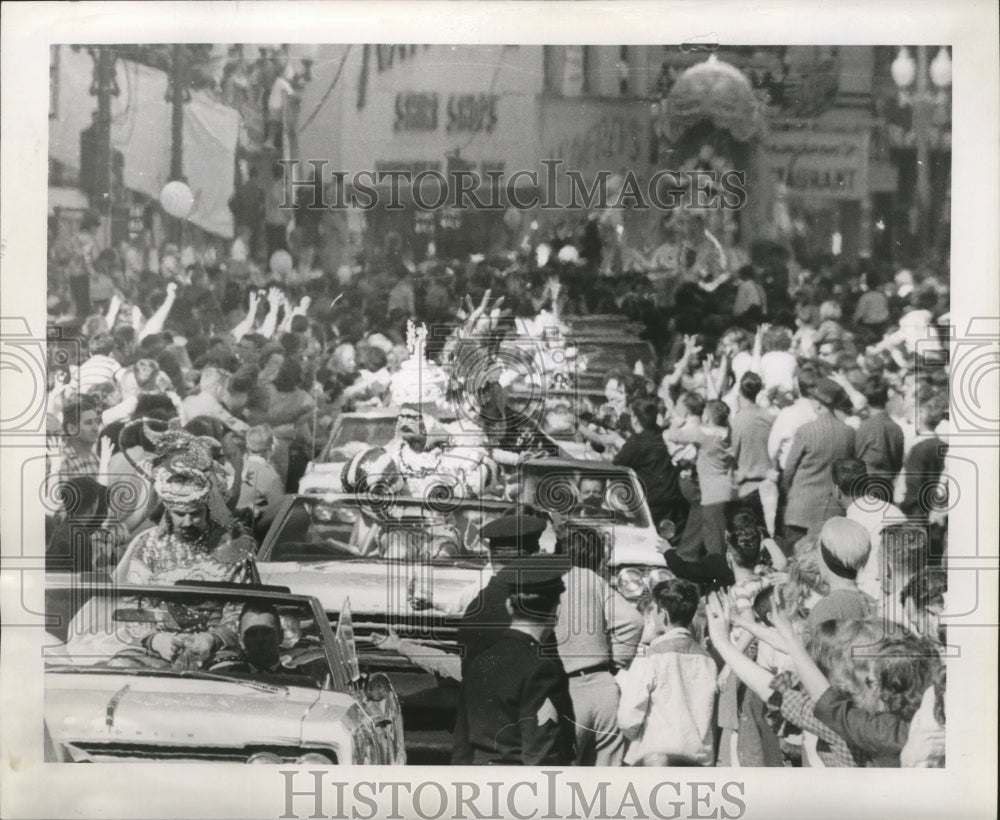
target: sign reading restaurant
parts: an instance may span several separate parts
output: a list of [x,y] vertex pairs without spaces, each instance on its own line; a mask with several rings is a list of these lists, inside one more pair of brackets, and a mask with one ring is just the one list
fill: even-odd
[[762,165],[765,177],[771,184],[783,184],[790,195],[814,198],[859,200],[868,194],[869,136],[866,131],[846,131],[814,130],[807,127],[772,125],[770,133],[763,139],[761,147]]

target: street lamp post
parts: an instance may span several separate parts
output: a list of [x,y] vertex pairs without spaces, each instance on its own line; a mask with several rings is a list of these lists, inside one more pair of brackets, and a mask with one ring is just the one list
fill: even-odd
[[[930,136],[934,120],[935,109],[941,104],[951,83],[951,65],[947,50],[942,47],[933,61],[928,63],[927,46],[917,46],[915,63],[907,47],[902,47],[891,67],[892,77],[900,92],[900,104],[911,107],[917,167],[916,172],[915,203],[916,207],[916,237],[921,258],[926,256],[931,233],[931,223]],[[915,83],[914,91],[910,92],[909,87]]]

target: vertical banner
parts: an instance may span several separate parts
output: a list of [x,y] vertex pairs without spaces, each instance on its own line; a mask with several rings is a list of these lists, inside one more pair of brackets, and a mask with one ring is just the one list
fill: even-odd
[[235,155],[241,118],[236,110],[218,103],[203,94],[195,94],[184,110],[184,175],[194,196],[194,205],[188,219],[200,228],[219,236],[230,238],[234,235],[233,219],[228,203],[234,191],[234,175],[231,170],[235,167]]

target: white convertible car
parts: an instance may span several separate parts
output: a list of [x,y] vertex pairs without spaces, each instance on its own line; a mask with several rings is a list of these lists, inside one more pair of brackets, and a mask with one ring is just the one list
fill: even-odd
[[[190,582],[172,587],[97,587],[70,624],[65,642],[47,653],[45,677],[45,725],[54,759],[69,762],[226,762],[331,765],[405,764],[402,718],[398,698],[386,675],[359,673],[348,601],[341,610],[335,630],[315,598],[291,594],[279,587],[218,585]],[[183,647],[187,638],[220,625],[252,623],[249,613],[265,628],[255,636],[246,628],[239,647],[218,651],[199,666],[186,661],[183,650],[170,661],[158,654],[164,643]],[[274,654],[271,664],[257,664],[260,641],[262,633]]]

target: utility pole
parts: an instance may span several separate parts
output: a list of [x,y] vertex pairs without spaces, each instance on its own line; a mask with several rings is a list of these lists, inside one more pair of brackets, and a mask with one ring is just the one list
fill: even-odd
[[[174,44],[171,50],[171,60],[169,78],[168,100],[172,106],[171,129],[171,146],[170,181],[182,181],[184,176],[183,171],[183,149],[184,105],[190,98],[190,92],[187,85],[187,65],[182,45]],[[170,233],[173,241],[179,245],[183,238],[183,224],[182,220],[171,217],[171,228]]]
[[120,92],[116,79],[117,54],[113,46],[97,46],[88,50],[94,62],[94,70],[89,93],[97,98],[97,111],[93,126],[93,140],[92,144],[94,168],[92,179],[92,207],[100,213],[106,235],[104,240],[110,244],[110,230],[112,214],[112,163],[111,124],[112,120],[111,99],[118,96]]

